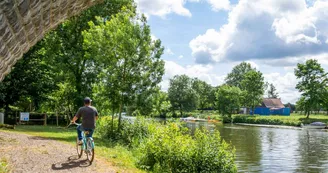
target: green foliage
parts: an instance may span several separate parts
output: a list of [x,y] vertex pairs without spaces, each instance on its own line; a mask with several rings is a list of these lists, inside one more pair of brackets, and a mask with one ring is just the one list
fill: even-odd
[[317,60],[312,59],[308,60],[307,60],[305,64],[298,64],[296,69],[295,70],[295,76],[299,79],[300,79],[296,87],[302,94],[302,98],[298,101],[298,105],[307,113],[307,118],[309,117],[310,113],[311,110],[315,110],[323,101],[322,97],[323,98],[327,96],[326,85],[327,87],[327,78],[323,68],[321,66],[318,62]]
[[1,173],[5,173],[10,172],[9,166],[8,165],[8,161],[4,158],[0,158],[0,171]]
[[212,86],[204,81],[198,80],[200,79],[195,78],[192,83],[192,87],[196,92],[198,96],[199,100],[199,103],[198,108],[202,110],[210,107],[212,102],[211,97]]
[[174,110],[179,110],[180,112],[180,116],[184,115],[183,114],[183,110],[189,112],[195,110],[197,107],[199,99],[197,94],[193,88],[192,89],[193,80],[189,77],[185,75],[177,75],[170,79],[170,83],[168,91],[168,97],[171,103]]
[[245,78],[245,74],[249,72],[249,71],[253,71],[257,69],[251,67],[251,64],[246,62],[243,62],[233,68],[232,70],[233,71],[229,73],[225,79],[226,83],[227,84],[233,86],[239,87],[239,88],[243,89],[241,83],[244,79]]
[[243,100],[243,93],[238,87],[226,85],[220,86],[216,93],[217,105],[217,107],[220,113],[224,116],[226,116],[226,115],[230,118],[234,111],[237,110],[238,111],[240,107]]
[[259,124],[274,125],[278,125],[295,126],[300,126],[302,122],[299,120],[299,116],[298,118],[281,116],[251,116],[239,115],[233,117],[233,123],[240,123],[255,124]]
[[102,86],[98,94],[102,96],[106,99],[111,99],[111,104],[112,112],[119,112],[119,129],[120,125],[121,114],[123,107],[131,105],[133,101],[138,100],[146,101],[146,103],[138,102],[143,105],[147,105],[149,93],[153,92],[161,81],[164,73],[164,61],[160,59],[164,49],[161,45],[161,40],[152,41],[150,30],[145,17],[136,15],[134,6],[123,7],[120,13],[116,14],[109,20],[104,20],[104,18],[97,18],[96,22],[89,22],[90,29],[83,32],[84,40],[84,49],[89,51],[90,55],[97,60],[102,68],[98,78]]
[[173,123],[166,126],[158,127],[140,147],[140,151],[141,155],[138,163],[139,167],[155,172],[228,172],[237,172],[234,162],[234,150],[226,143],[221,141],[219,133],[210,134],[205,131],[197,130],[194,138],[187,134],[185,130],[181,130],[180,127]]
[[263,74],[259,71],[251,70],[245,74],[244,78],[241,82],[241,86],[245,92],[244,96],[244,105],[247,106],[251,107],[254,113],[254,108],[262,102],[264,91],[264,84],[265,86]]
[[104,139],[108,139],[112,141],[117,141],[123,144],[131,147],[132,146],[138,146],[149,134],[149,129],[148,129],[151,123],[145,120],[144,118],[138,117],[135,119],[127,120],[127,119],[122,121],[122,130],[118,131],[117,132],[118,123],[118,119],[116,118],[115,117],[113,122],[111,116],[103,116],[98,119],[97,124],[97,128],[96,132],[100,137]]
[[39,43],[36,45],[23,56],[23,58],[16,63],[12,70],[0,84],[0,108],[4,107],[8,107],[10,105],[21,104],[22,102],[18,103],[19,101],[28,100],[29,102],[29,108],[31,103],[34,105],[35,110],[39,109],[41,102],[47,100],[47,95],[56,89],[56,77],[53,72],[53,68],[51,64],[46,63],[46,57],[44,57],[44,51],[42,48],[42,43]]

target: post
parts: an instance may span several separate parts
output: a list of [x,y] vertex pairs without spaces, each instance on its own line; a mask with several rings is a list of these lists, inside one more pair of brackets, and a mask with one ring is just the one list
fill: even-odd
[[19,125],[21,125],[21,114],[19,117]]
[[47,126],[47,116],[45,112],[44,117],[44,126]]
[[17,123],[17,118],[18,114],[17,116],[18,112],[19,111],[16,111],[15,118],[15,126]]
[[57,127],[59,123],[58,120],[58,112],[56,110],[56,123]]

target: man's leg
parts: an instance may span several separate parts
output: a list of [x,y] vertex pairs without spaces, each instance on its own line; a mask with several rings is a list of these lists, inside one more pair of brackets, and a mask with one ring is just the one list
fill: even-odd
[[94,129],[87,129],[88,132],[89,130],[89,135],[88,133],[87,137],[92,137],[93,133],[94,133]]
[[77,125],[77,130],[78,138],[81,142],[82,138],[82,132],[81,125],[79,125],[78,127]]

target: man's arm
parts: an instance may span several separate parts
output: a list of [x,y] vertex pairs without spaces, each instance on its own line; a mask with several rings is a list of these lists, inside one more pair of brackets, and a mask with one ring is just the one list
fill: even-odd
[[75,116],[73,118],[71,122],[74,123],[75,123],[75,121],[79,119],[81,116],[81,109],[79,109]]

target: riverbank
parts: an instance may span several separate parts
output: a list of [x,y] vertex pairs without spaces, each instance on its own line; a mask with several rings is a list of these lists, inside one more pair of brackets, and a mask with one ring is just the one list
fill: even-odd
[[255,115],[257,116],[241,115],[236,115],[232,116],[232,120],[235,124],[239,123],[252,124],[273,125],[278,125],[289,126],[300,127],[302,123],[303,124],[309,124],[313,122],[322,122],[328,124],[328,116],[326,115],[311,115],[308,119],[303,115],[293,114],[290,116],[261,116]]

